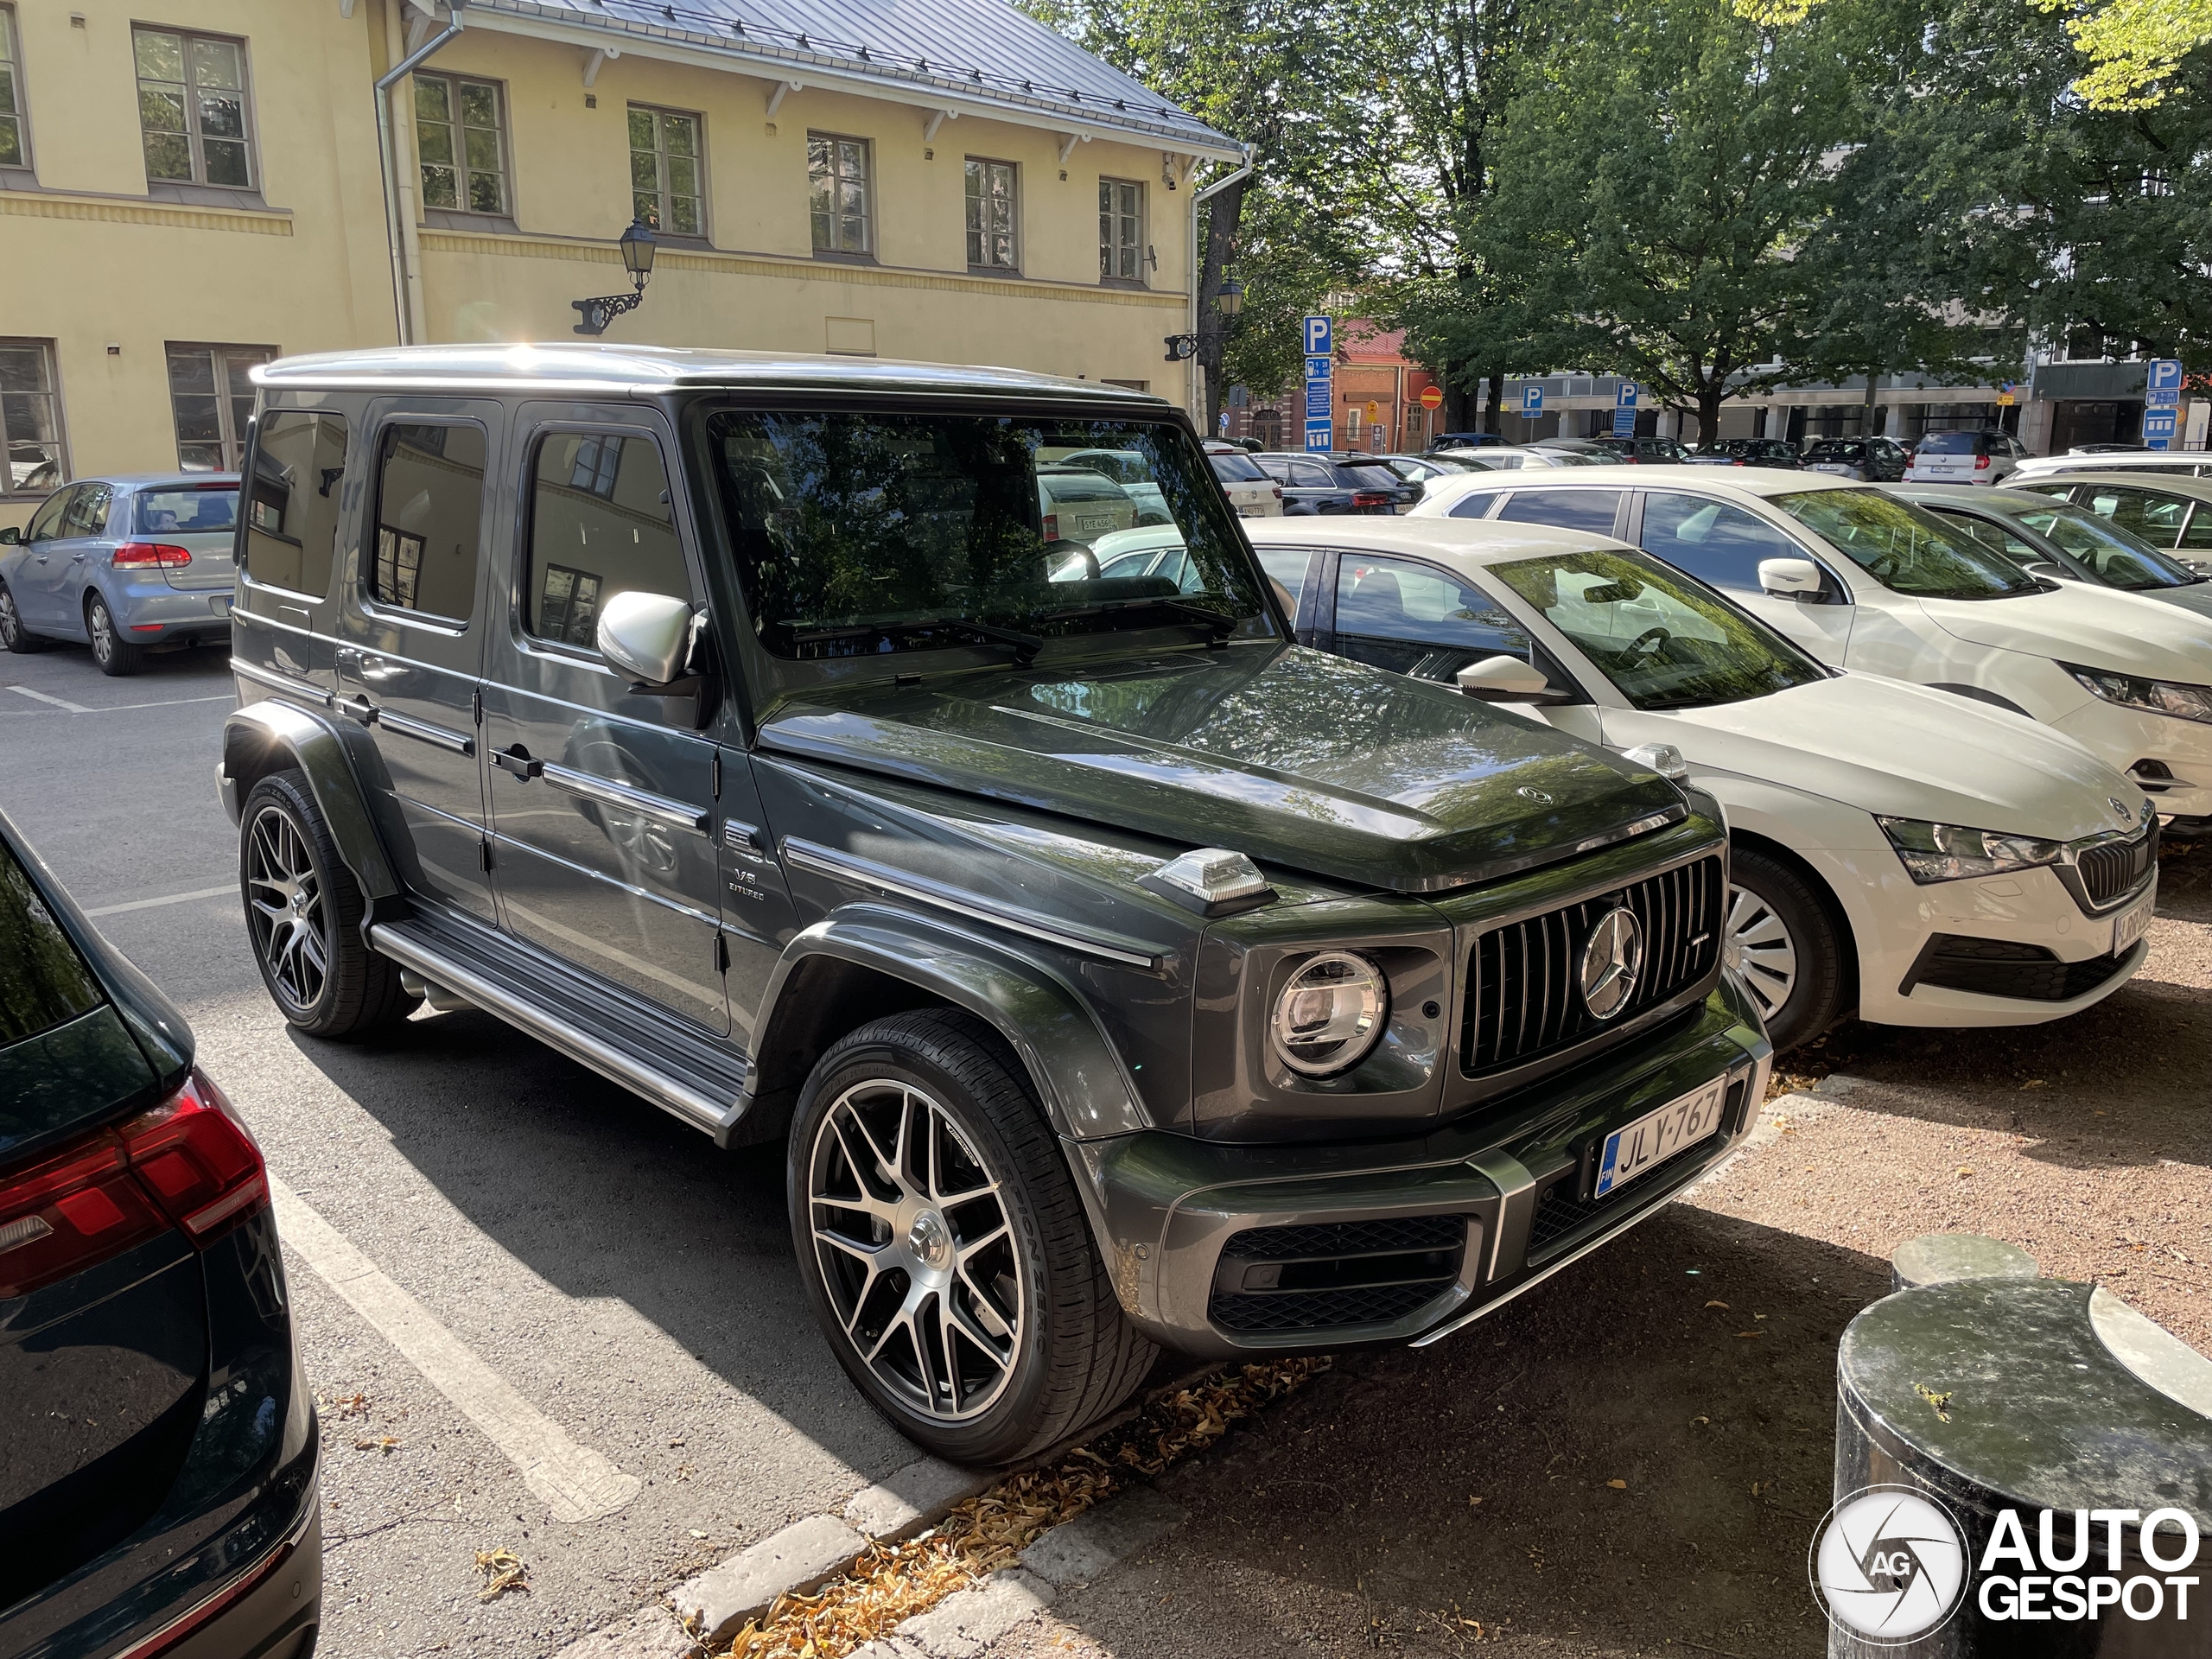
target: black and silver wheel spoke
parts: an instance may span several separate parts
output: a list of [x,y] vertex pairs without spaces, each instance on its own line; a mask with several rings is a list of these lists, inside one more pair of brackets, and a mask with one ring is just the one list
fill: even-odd
[[823,1118],[811,1153],[809,1198],[817,1262],[840,1325],[855,1353],[882,1383],[918,1411],[946,1423],[976,1417],[995,1404],[1012,1376],[1029,1313],[1024,1276],[1000,1184],[946,1108],[911,1085],[887,1079],[855,1085],[840,1096]]
[[248,836],[245,874],[251,931],[257,951],[286,1000],[300,1009],[311,1008],[320,997],[331,965],[322,893],[302,835],[286,813],[270,806],[257,815]]

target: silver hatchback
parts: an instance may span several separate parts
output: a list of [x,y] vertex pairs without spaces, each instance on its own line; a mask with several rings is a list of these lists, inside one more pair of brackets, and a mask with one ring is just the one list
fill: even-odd
[[60,639],[89,644],[98,667],[111,676],[136,672],[149,650],[228,643],[234,581],[233,543],[239,485],[238,474],[203,473],[122,476],[79,480],[58,489],[41,504],[26,529],[0,528],[0,646],[16,653],[35,651]]

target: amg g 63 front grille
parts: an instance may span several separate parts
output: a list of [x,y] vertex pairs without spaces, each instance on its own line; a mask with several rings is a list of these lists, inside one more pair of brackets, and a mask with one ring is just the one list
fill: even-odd
[[[1471,1077],[1519,1065],[1576,1045],[1670,998],[1712,972],[1720,952],[1725,903],[1723,862],[1716,855],[1549,912],[1506,924],[1479,935],[1471,956],[1461,1046],[1461,1070]],[[1634,977],[1624,998],[1601,1019],[1584,996],[1583,966],[1597,926],[1618,907],[1628,910],[1637,923]],[[1604,943],[1610,958],[1628,949],[1610,938]]]
[[2101,908],[2117,902],[2140,887],[2151,871],[2157,860],[2157,830],[2155,823],[2134,841],[2102,842],[2085,849],[2077,855],[2076,862],[2084,887],[2092,904]]
[[1224,1246],[1211,1301],[1210,1317],[1223,1330],[1243,1332],[1309,1331],[1386,1323],[1402,1318],[1448,1291],[1457,1282],[1469,1227],[1465,1217],[1440,1215],[1389,1220],[1253,1229],[1234,1235]]

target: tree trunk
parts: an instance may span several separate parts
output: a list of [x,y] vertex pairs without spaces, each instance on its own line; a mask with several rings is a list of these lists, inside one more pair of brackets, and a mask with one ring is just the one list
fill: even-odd
[[1871,365],[1866,372],[1866,384],[1864,400],[1861,437],[1870,437],[1875,435],[1878,415],[1878,404],[1877,399],[1878,375]]
[[1502,431],[1500,421],[1505,382],[1503,371],[1494,371],[1489,378],[1489,402],[1481,430],[1496,435]]
[[1203,435],[1211,437],[1217,434],[1224,391],[1223,368],[1224,339],[1221,332],[1225,320],[1219,315],[1217,301],[1226,267],[1233,254],[1248,179],[1233,183],[1209,204],[1205,240],[1200,271],[1198,313],[1199,336],[1198,361],[1201,368],[1204,395]]
[[1720,404],[1725,401],[1726,388],[1725,379],[1715,378],[1698,386],[1697,410],[1700,425],[1699,441],[1700,446],[1708,446],[1717,439]]
[[1475,389],[1479,385],[1479,376],[1450,372],[1447,366],[1447,372],[1440,377],[1446,400],[1440,409],[1440,423],[1438,431],[1463,432],[1472,429],[1477,398]]

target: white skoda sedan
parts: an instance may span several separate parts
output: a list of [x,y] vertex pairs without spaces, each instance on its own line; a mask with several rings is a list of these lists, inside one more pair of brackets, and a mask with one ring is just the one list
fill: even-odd
[[1391,520],[1269,521],[1247,526],[1267,571],[1294,594],[1300,642],[1462,690],[1699,784],[1724,804],[1734,847],[1726,955],[1763,1006],[1777,1050],[1809,1039],[1848,1008],[1877,1023],[1942,1027],[2031,1024],[2064,1016],[2107,997],[2141,966],[2157,884],[2158,822],[2144,793],[2067,736],[2018,714],[1917,685],[1832,669],[1703,583],[1602,535],[1408,516]]

